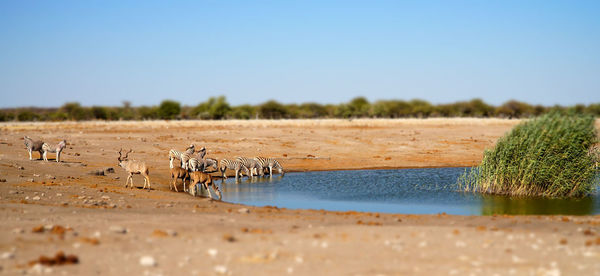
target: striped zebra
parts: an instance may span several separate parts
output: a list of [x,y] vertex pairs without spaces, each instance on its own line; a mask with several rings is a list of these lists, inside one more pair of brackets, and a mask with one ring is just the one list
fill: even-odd
[[63,140],[54,146],[52,146],[47,143],[43,143],[42,147],[43,153],[43,157],[44,161],[48,161],[47,156],[48,152],[52,153],[56,153],[56,162],[60,162],[60,157],[61,153],[66,146],[67,142],[66,140]]
[[217,171],[218,169],[218,160],[211,158],[205,158],[207,159],[203,159],[203,172],[207,172],[207,168],[213,167],[212,168],[214,169],[211,171]]
[[250,173],[249,177],[253,178],[255,174],[256,175],[259,176],[257,175],[263,176],[264,172],[263,168],[259,162],[254,159],[247,158],[245,157],[237,157],[236,160],[240,162],[249,169]]
[[34,140],[32,139],[28,136],[24,136],[24,143],[28,151],[29,155],[29,160],[33,160],[32,156],[32,152],[34,151],[38,151],[40,155],[40,159],[44,158],[43,157],[43,151],[42,147],[44,143],[43,141],[39,140]]
[[[180,152],[174,149],[169,150],[170,168],[174,168],[173,160],[176,159],[183,161],[182,158],[182,154],[184,153],[193,154],[195,150],[195,148],[193,144],[184,151],[185,152]],[[181,162],[181,167],[184,168],[184,164],[185,163]],[[186,167],[187,169],[187,164]]]
[[188,162],[189,166],[188,167],[190,171],[199,171],[206,172],[207,168],[212,167],[213,167],[213,171],[217,171],[218,169],[218,161],[215,159],[210,158],[202,159],[200,159],[195,157],[190,159],[189,160]]
[[243,170],[248,176],[250,174],[249,169],[239,161],[235,160],[226,159],[222,159],[219,163],[219,168],[222,174],[222,176],[225,180],[227,177],[224,172],[228,169],[235,170],[235,175],[236,181],[238,178],[238,173],[242,178],[241,172],[239,171]]
[[283,168],[279,162],[276,159],[272,158],[259,157],[255,157],[254,160],[255,160],[259,163],[261,167],[266,169],[267,167],[269,170],[269,175],[272,176],[273,174],[273,168],[279,169],[278,170],[278,171],[283,177],[284,173]]

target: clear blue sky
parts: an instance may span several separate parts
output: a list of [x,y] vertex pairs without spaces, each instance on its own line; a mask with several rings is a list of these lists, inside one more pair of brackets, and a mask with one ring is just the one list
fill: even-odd
[[59,106],[68,101],[77,101],[85,105],[120,105],[123,100],[131,101],[133,105],[155,105],[168,98],[193,106],[211,96],[225,95],[231,104],[256,104],[272,99],[286,103],[316,102],[341,104],[357,96],[365,96],[372,101],[380,99],[424,99],[434,103],[447,103],[479,97],[492,104],[498,105],[510,99],[545,105],[600,102],[600,1],[250,1],[0,1],[0,107],[32,106]]

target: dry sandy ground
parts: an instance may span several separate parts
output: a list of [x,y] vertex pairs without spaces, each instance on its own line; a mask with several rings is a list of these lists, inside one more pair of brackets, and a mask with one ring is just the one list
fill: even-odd
[[[409,215],[259,208],[209,200],[169,191],[167,153],[170,148],[183,149],[191,143],[208,148],[208,157],[271,156],[278,158],[287,170],[313,170],[458,166],[473,165],[480,161],[484,150],[519,121],[488,119],[431,119],[427,120],[371,120],[255,121],[115,122],[0,124],[0,182],[0,217],[0,267],[3,274],[104,275],[378,275],[600,275],[600,216],[489,216]],[[124,188],[125,172],[116,166],[116,150],[122,147],[134,149],[133,158],[146,161],[151,167],[152,191]],[[70,142],[61,162],[29,161],[22,141],[24,134],[56,144],[62,137]],[[53,257],[59,251],[78,257],[78,263],[50,266],[35,264],[42,256]],[[117,173],[104,176],[88,175],[90,171],[111,166]],[[142,179],[136,175],[134,184],[141,187]]]

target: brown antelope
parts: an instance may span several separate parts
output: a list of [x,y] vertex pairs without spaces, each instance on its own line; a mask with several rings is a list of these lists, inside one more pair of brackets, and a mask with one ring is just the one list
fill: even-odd
[[184,193],[186,189],[186,184],[184,180],[189,179],[189,175],[188,171],[182,168],[178,167],[173,167],[175,168],[171,168],[171,178],[173,179],[172,188],[170,185],[170,190],[173,190],[173,187],[177,193],[178,191],[176,185],[177,178],[178,179],[182,179],[183,186],[184,188]]
[[200,192],[196,184],[201,183],[207,191],[210,197],[212,198],[209,188],[211,185],[217,195],[219,200],[221,200],[222,196],[220,191],[217,185],[213,182],[212,175],[198,171],[194,171],[189,174],[191,179],[189,186],[189,193],[194,196],[197,196]]
[[133,188],[133,174],[142,174],[144,177],[144,184],[143,189],[146,189],[146,182],[149,190],[150,188],[149,170],[145,162],[133,160],[128,160],[128,154],[132,152],[131,148],[124,157],[122,157],[122,148],[119,152],[118,162],[119,161],[118,165],[124,169],[129,174],[127,178],[125,188],[131,179],[131,188]]

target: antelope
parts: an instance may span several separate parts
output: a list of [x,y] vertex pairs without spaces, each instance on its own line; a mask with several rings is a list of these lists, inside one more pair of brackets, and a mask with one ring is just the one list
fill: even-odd
[[185,180],[189,179],[189,175],[188,171],[182,168],[178,167],[173,167],[175,168],[171,168],[170,172],[171,174],[171,178],[173,179],[172,188],[170,185],[170,190],[173,190],[173,187],[177,193],[178,191],[176,185],[177,178],[178,179],[182,179],[183,186],[184,188],[184,193],[186,189]]
[[195,171],[190,173],[191,180],[189,186],[189,193],[193,196],[198,196],[199,192],[197,184],[201,183],[208,192],[210,198],[212,198],[209,187],[211,185],[217,195],[219,200],[221,200],[222,196],[220,191],[217,185],[213,182],[212,175],[198,171]]
[[122,156],[122,149],[120,149],[119,154],[118,161],[118,165],[124,169],[129,174],[126,181],[125,188],[131,178],[131,184],[130,188],[133,188],[133,174],[142,174],[144,178],[144,184],[143,189],[145,189],[147,184],[149,189],[151,189],[150,185],[149,172],[148,166],[145,163],[145,162],[133,160],[128,160],[128,154],[132,152],[131,148],[123,158]]

